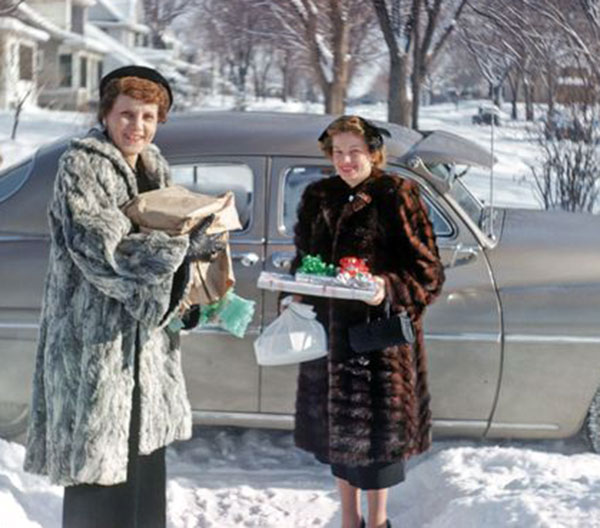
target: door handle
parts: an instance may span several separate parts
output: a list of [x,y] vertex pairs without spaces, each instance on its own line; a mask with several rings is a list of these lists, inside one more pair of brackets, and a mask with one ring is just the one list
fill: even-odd
[[465,265],[476,259],[479,253],[478,248],[470,246],[465,246],[460,242],[454,249],[451,260],[448,266],[450,268]]
[[253,252],[242,252],[238,253],[232,253],[232,260],[239,261],[245,267],[251,267],[257,264],[260,259],[259,255]]
[[276,252],[272,254],[271,259],[274,267],[279,269],[283,269],[288,270],[294,257],[293,253],[289,252]]

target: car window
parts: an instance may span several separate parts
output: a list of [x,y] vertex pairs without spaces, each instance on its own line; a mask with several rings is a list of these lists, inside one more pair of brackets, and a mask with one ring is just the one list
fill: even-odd
[[9,198],[19,190],[28,179],[33,163],[33,158],[28,159],[28,160],[5,171],[0,174],[0,202],[1,202]]
[[295,166],[288,169],[284,175],[283,200],[283,218],[280,224],[283,228],[284,234],[293,235],[293,228],[297,219],[297,209],[302,195],[305,189],[309,184],[322,178],[331,176],[334,172],[332,167],[322,166]]
[[[281,224],[285,235],[293,235],[293,228],[297,219],[297,208],[304,189],[311,183],[315,181],[329,176],[333,174],[333,168],[324,166],[295,166],[288,169],[284,175],[283,184],[283,216]],[[443,213],[439,206],[433,204],[433,200],[427,193],[423,192],[422,196],[425,202],[428,212],[429,217],[433,225],[436,237],[449,237],[453,235],[454,231],[453,226]]]
[[212,162],[180,165],[171,165],[171,171],[173,182],[195,192],[212,195],[219,195],[231,190],[235,197],[235,205],[244,231],[249,227],[252,219],[252,206],[254,190],[254,184],[253,171],[249,166],[242,163],[233,163]]

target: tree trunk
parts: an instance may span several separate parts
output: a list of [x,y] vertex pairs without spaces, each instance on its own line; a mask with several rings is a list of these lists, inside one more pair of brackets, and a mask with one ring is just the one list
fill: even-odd
[[342,7],[340,2],[332,2],[333,14],[332,13],[333,28],[333,36],[332,40],[333,52],[333,63],[332,80],[328,83],[326,99],[325,112],[335,115],[344,114],[347,84],[349,77],[349,62],[348,58],[349,50],[349,25],[342,12]]
[[534,109],[533,105],[534,91],[534,86],[529,81],[525,81],[524,91],[525,95],[525,101],[526,121],[531,122],[534,120]]
[[548,97],[547,101],[548,109],[548,115],[552,114],[554,110],[555,101],[554,100],[554,90],[555,86],[554,79],[554,73],[552,68],[549,68],[547,74],[547,81]]
[[335,81],[329,84],[325,97],[325,113],[336,115],[340,115],[344,113],[345,107],[345,94],[346,90],[345,83]]
[[497,83],[499,84],[492,85],[492,92],[493,104],[499,108],[501,107],[502,103],[502,82]]
[[412,87],[412,108],[411,117],[412,115],[411,123],[413,129],[418,130],[419,123],[418,122],[419,118],[420,104],[421,81],[417,72],[413,72]]
[[420,88],[422,80],[422,70],[421,39],[420,26],[421,0],[413,0],[412,13],[411,11],[413,28],[412,40],[413,52],[413,66],[411,92],[412,90],[412,101],[411,124],[413,129],[418,130],[418,121],[420,101]]
[[407,95],[407,57],[391,57],[390,64],[390,74],[388,90],[388,121],[405,126],[410,126],[410,107]]
[[512,120],[518,120],[518,107],[517,109],[518,96],[520,85],[521,76],[519,72],[514,76],[508,75],[509,85],[511,89],[511,116]]

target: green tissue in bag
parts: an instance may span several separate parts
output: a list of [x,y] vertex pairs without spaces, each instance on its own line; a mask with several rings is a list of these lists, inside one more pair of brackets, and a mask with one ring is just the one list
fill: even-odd
[[231,288],[218,302],[202,307],[199,326],[216,325],[239,338],[243,338],[248,326],[252,319],[255,311],[255,302],[243,298],[234,293]]

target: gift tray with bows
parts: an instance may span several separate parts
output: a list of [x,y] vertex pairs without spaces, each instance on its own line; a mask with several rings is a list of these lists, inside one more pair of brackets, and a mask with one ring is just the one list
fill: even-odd
[[346,257],[341,259],[339,267],[324,263],[319,256],[312,256],[308,255],[303,258],[302,263],[295,275],[270,272],[261,272],[257,284],[258,288],[274,291],[278,291],[324,297],[353,300],[370,301],[376,296],[377,288],[365,262],[355,257]]

